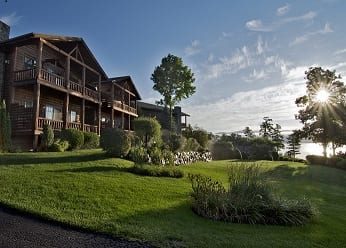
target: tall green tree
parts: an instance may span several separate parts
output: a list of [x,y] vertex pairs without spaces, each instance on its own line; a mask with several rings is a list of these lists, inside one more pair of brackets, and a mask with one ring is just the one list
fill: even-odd
[[243,130],[243,132],[245,136],[245,137],[250,138],[256,137],[255,136],[255,135],[252,129],[248,126]]
[[272,130],[271,137],[272,141],[276,144],[276,150],[279,151],[280,149],[284,148],[284,138],[282,134],[281,133],[281,125],[277,124],[276,123]]
[[340,140],[336,134],[336,127],[338,126],[345,130],[346,116],[346,106],[345,102],[346,96],[346,88],[343,82],[340,81],[341,77],[340,75],[336,75],[336,71],[325,70],[320,67],[313,67],[306,71],[306,94],[296,99],[296,104],[300,109],[296,117],[304,125],[302,129],[302,137],[309,139],[322,144],[323,148],[323,155],[327,157],[327,146],[329,142],[336,144],[336,139],[338,144],[346,143],[344,139]]
[[265,117],[264,116],[263,121],[260,126],[260,135],[266,138],[270,138],[272,134],[274,127],[273,121],[272,119],[268,117]]
[[298,130],[294,130],[293,133],[290,134],[287,139],[287,147],[289,156],[293,158],[294,161],[296,156],[296,155],[300,154],[300,131]]
[[194,75],[189,67],[184,64],[182,59],[169,53],[166,57],[162,58],[161,65],[157,66],[152,74],[151,79],[154,83],[153,88],[154,90],[159,92],[164,98],[159,101],[164,104],[164,106],[169,108],[170,120],[170,130],[172,131],[173,127],[173,123],[172,112],[174,106],[182,100],[187,98],[194,94],[196,90],[194,83],[195,80]]
[[0,152],[8,152],[11,146],[11,126],[10,117],[8,111],[7,112],[5,101],[1,101],[3,102],[0,102]]

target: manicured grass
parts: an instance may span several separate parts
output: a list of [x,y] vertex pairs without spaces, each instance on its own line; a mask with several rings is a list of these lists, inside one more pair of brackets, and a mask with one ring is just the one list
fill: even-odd
[[[117,236],[145,240],[159,246],[220,247],[343,247],[346,241],[346,172],[336,169],[317,166],[307,166],[302,164],[289,162],[261,162],[263,167],[267,169],[267,175],[271,177],[276,189],[287,197],[296,198],[307,196],[320,211],[320,215],[315,222],[302,227],[262,226],[216,222],[196,216],[190,209],[190,198],[191,186],[186,176],[180,179],[139,176],[126,172],[126,168],[132,166],[131,162],[119,159],[108,158],[99,150],[58,153],[32,153],[0,155],[0,202],[10,206],[69,224],[96,231],[105,232]],[[228,161],[216,161],[209,163],[199,163],[181,168],[185,174],[192,173],[206,174],[227,184],[228,166],[236,166],[236,163]]]

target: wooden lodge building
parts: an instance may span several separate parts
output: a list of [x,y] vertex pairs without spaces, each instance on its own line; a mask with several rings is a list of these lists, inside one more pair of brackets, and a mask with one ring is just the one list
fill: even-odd
[[141,99],[139,94],[130,76],[109,78],[87,46],[82,38],[30,33],[9,39],[10,27],[0,21],[0,100],[4,99],[10,113],[12,128],[12,140],[14,145],[23,149],[36,149],[40,141],[40,135],[45,124],[51,125],[55,132],[68,128],[78,129],[83,131],[99,133],[102,128],[111,127],[116,127],[131,131],[133,118],[137,117],[137,100]]

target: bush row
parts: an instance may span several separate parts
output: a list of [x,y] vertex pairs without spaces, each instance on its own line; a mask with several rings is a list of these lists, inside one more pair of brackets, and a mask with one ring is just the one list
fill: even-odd
[[79,130],[73,129],[66,129],[61,131],[59,135],[55,140],[54,136],[54,132],[50,125],[44,125],[43,130],[41,137],[41,142],[40,151],[47,151],[62,152],[66,150],[75,150],[83,148],[86,149],[90,149],[99,147],[99,136],[95,133],[87,132],[83,132]]
[[311,155],[307,155],[309,156],[306,156],[307,163],[311,165],[321,165],[346,170],[346,159],[343,158],[338,156],[334,156],[329,158],[327,158],[323,156]]
[[275,196],[270,186],[261,174],[258,166],[249,166],[237,165],[230,168],[229,186],[227,191],[222,184],[206,176],[189,174],[189,178],[192,184],[192,193],[193,201],[192,208],[195,213],[199,215],[210,219],[237,223],[260,224],[283,225],[302,225],[311,220],[315,215],[315,211],[307,199],[297,200],[286,200],[280,197]]
[[130,172],[139,175],[147,176],[160,177],[182,178],[184,175],[183,171],[171,166],[167,166],[163,167],[159,166],[143,165],[137,164],[127,169]]

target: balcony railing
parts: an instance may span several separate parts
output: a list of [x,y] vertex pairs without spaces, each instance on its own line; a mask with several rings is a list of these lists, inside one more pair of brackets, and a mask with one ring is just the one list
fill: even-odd
[[59,130],[63,129],[64,126],[64,122],[59,120],[53,120],[40,117],[39,117],[37,121],[38,121],[38,127],[39,129],[43,129],[44,125],[48,125],[52,127],[53,130]]
[[20,81],[31,80],[36,79],[36,69],[28,69],[24,70],[16,71],[14,74],[14,81]]
[[113,103],[113,108],[117,108],[117,109],[126,111],[127,112],[132,113],[137,115],[137,109],[133,107],[123,103],[123,102],[116,100],[112,99],[112,96],[110,94],[103,92],[102,93],[102,99],[103,103],[105,101],[109,103],[108,107],[111,107]]
[[73,129],[82,130],[82,124],[77,122],[68,122],[67,125],[68,128]]
[[[40,117],[38,119],[38,129],[41,130],[43,129],[44,125],[48,125],[51,126],[53,130],[60,130],[64,129],[64,121],[58,120],[53,120]],[[67,128],[75,129],[83,131],[90,132],[98,133],[98,126],[94,125],[84,124],[84,129],[82,126],[83,126],[81,123],[72,122],[68,122],[67,124]]]
[[87,132],[91,132],[98,133],[98,127],[94,125],[84,124],[84,131]]
[[56,74],[49,72],[48,71],[44,69],[40,69],[39,78],[59,87],[66,88],[66,85],[65,78]]
[[38,78],[53,86],[65,89],[70,89],[71,91],[80,93],[80,94],[98,101],[99,97],[99,92],[89,88],[85,87],[84,86],[78,83],[71,81],[70,81],[68,87],[66,82],[65,77],[55,74],[44,69],[40,69],[38,75],[37,74],[37,70],[38,69],[34,68],[32,69],[22,70],[14,72],[14,81],[17,82],[36,79]]

